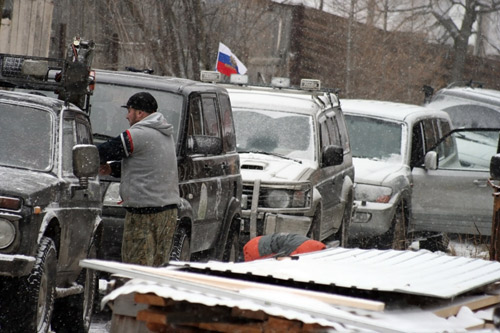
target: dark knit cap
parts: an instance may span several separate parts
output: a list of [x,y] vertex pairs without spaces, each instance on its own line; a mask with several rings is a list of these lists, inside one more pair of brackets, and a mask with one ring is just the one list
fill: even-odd
[[148,92],[140,92],[131,96],[128,101],[126,105],[121,106],[127,108],[133,107],[132,108],[150,113],[156,112],[158,107],[156,99]]

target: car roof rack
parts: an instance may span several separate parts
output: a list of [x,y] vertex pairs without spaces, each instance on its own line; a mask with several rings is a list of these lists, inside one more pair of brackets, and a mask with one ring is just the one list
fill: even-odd
[[55,92],[60,100],[74,104],[89,114],[90,105],[89,100],[93,90],[93,86],[95,82],[95,75],[91,69],[91,65],[93,57],[94,45],[94,41],[84,41],[76,37],[68,47],[65,59],[9,54],[4,54],[0,53],[0,87],[13,88],[29,89]]
[[265,88],[279,90],[284,92],[291,91],[294,93],[300,92],[305,94],[324,93],[332,93],[338,96],[340,89],[336,88],[325,88],[321,86],[321,81],[314,79],[301,79],[300,86],[294,86],[290,84],[290,79],[286,77],[272,77],[270,84],[256,84],[254,83],[250,84],[248,80],[248,75],[235,74],[231,74],[228,82],[223,82],[221,73],[217,71],[206,71],[202,70],[200,73],[200,82],[217,83],[229,86],[239,87],[260,88]]

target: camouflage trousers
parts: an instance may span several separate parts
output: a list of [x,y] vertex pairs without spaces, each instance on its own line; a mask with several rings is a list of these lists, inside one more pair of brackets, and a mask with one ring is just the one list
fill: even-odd
[[175,231],[177,216],[177,208],[156,213],[148,214],[137,214],[126,212],[122,244],[122,262],[150,266],[160,266],[169,261],[172,248],[173,238]]

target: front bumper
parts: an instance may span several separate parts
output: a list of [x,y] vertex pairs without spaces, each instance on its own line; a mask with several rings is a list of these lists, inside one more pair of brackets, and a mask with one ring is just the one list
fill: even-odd
[[391,226],[392,221],[395,211],[395,206],[391,203],[383,203],[367,202],[355,201],[356,209],[355,209],[350,227],[350,235],[353,239],[377,236],[381,235],[387,232]]
[[16,277],[25,276],[30,274],[34,266],[35,262],[35,257],[22,255],[15,255],[0,254],[0,275],[5,276]]
[[[283,214],[279,213],[261,212],[257,214],[256,224],[257,235],[262,235],[282,232],[299,234],[306,236],[312,224],[312,217]],[[250,226],[251,214],[250,210],[241,211],[244,222],[244,231],[249,233],[251,229]]]

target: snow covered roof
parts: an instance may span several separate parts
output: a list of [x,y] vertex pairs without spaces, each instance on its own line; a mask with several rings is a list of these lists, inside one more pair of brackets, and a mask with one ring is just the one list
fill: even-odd
[[386,101],[355,99],[341,99],[340,101],[342,110],[346,114],[354,114],[379,117],[403,122],[406,118],[411,117],[418,118],[424,116],[429,117],[433,115],[443,118],[448,118],[448,115],[443,111],[427,107],[416,105],[401,103]]

